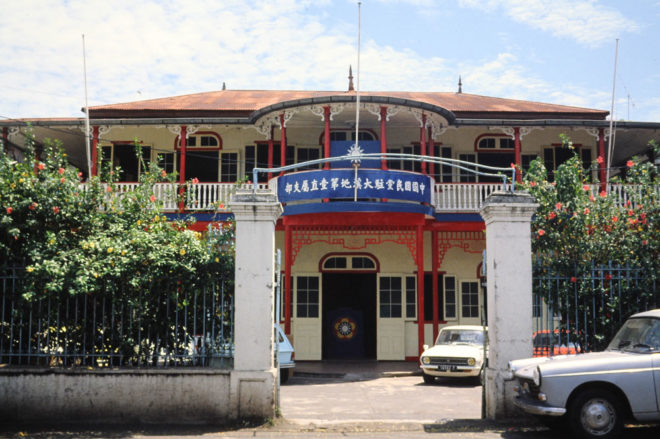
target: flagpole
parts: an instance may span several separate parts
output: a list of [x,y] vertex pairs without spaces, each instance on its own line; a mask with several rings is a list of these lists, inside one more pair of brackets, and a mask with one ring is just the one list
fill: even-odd
[[612,88],[611,108],[610,115],[608,139],[608,152],[606,174],[606,190],[609,194],[609,181],[612,158],[614,146],[613,141],[613,132],[614,110],[615,90],[616,76],[618,53],[618,48],[619,40],[617,37],[616,44],[614,66],[614,72]]
[[90,123],[89,118],[88,95],[87,84],[86,65],[85,42],[85,36],[86,35],[82,34],[83,56],[84,78],[85,102],[85,131],[86,151],[86,155],[88,171],[88,180],[90,180],[92,176],[92,165],[90,155]]
[[[359,151],[359,122],[360,100],[360,50],[361,28],[361,2],[358,2],[358,27],[357,50],[357,66],[356,99],[356,107],[355,140],[355,151]],[[358,177],[357,177],[359,162],[354,165],[355,174],[354,179],[354,201],[357,201],[357,187]]]

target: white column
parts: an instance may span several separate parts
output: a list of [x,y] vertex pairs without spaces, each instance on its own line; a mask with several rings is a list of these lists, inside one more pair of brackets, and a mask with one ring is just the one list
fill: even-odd
[[487,305],[489,340],[488,367],[486,371],[485,391],[486,395],[486,417],[490,419],[500,419],[512,416],[514,412],[512,390],[513,382],[504,380],[508,362],[514,359],[532,357],[532,266],[531,243],[531,218],[538,206],[533,197],[526,193],[512,193],[499,191],[491,194],[486,200],[480,212],[486,225],[487,273]]
[[230,396],[233,414],[237,418],[262,418],[274,416],[275,400],[275,383],[276,371],[273,364],[274,354],[274,282],[275,224],[283,209],[271,191],[260,191],[238,190],[228,205],[234,215],[236,223],[235,298],[235,340],[234,369],[232,373]]

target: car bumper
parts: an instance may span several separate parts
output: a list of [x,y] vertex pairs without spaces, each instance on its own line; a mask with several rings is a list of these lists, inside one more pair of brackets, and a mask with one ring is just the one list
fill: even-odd
[[534,400],[523,395],[514,396],[513,404],[527,413],[535,415],[552,416],[561,416],[566,413],[566,409],[561,407],[556,407],[550,406],[541,401]]
[[479,376],[481,370],[481,366],[454,366],[451,368],[446,370],[440,369],[436,366],[432,366],[422,365],[421,368],[424,374],[431,376],[438,377],[475,377]]

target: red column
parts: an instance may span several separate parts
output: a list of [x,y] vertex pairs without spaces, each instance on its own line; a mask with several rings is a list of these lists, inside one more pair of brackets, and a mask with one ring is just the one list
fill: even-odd
[[[286,166],[286,129],[284,125],[284,112],[280,116],[280,120],[281,140],[280,145],[281,153],[280,151],[281,162],[281,166]],[[284,174],[283,170],[280,175]]]
[[[274,146],[273,135],[273,127],[271,126],[269,139],[268,142],[268,167],[269,169],[273,167],[273,150]],[[268,172],[268,179],[269,181],[272,177],[272,173]]]
[[605,157],[604,132],[604,128],[600,128],[598,132],[598,156],[603,158],[603,163],[599,167],[599,179],[601,183],[601,191],[606,191],[607,187],[606,174],[605,162],[606,164]]
[[[429,150],[428,155],[434,157],[435,153],[434,142],[432,135],[432,131],[431,127],[428,128]],[[434,174],[435,176],[435,164],[433,163],[429,163],[429,174],[435,179]]]
[[285,310],[285,334],[291,334],[291,305],[292,301],[291,286],[291,267],[293,258],[292,257],[292,233],[291,226],[285,224],[285,265],[284,284],[285,298],[284,302]]
[[422,225],[417,226],[417,269],[418,275],[417,279],[418,301],[418,346],[419,356],[423,352],[424,336],[424,240],[423,238],[424,230]]
[[[385,154],[387,151],[387,146],[386,125],[387,111],[387,107],[381,105],[380,110],[380,125],[381,153]],[[387,167],[387,162],[384,158],[381,161],[381,169],[386,171]]]
[[98,152],[99,130],[99,126],[93,126],[92,129],[92,158],[91,156],[92,164],[91,171],[92,175],[88,177],[88,181],[92,177],[98,175]]
[[439,319],[438,310],[439,306],[438,287],[438,262],[439,264],[438,255],[438,231],[431,231],[432,239],[432,273],[433,303],[433,342],[437,338],[439,330]]
[[515,159],[514,157],[516,168],[516,182],[522,182],[522,167],[521,148],[520,131],[519,127],[514,127],[514,149]]
[[184,213],[185,207],[184,197],[185,193],[186,164],[186,150],[187,130],[187,126],[182,125],[180,131],[180,154],[179,185],[180,185],[179,192],[180,197],[179,206],[179,211]]
[[[329,158],[331,153],[330,152],[330,106],[326,106],[322,109],[324,109],[324,158]],[[324,169],[329,169],[331,164],[327,161],[324,165]]]
[[[426,115],[422,113],[422,126],[420,134],[420,154],[424,156],[425,154],[426,156]],[[423,174],[426,174],[426,162],[422,161],[421,166],[421,170]]]

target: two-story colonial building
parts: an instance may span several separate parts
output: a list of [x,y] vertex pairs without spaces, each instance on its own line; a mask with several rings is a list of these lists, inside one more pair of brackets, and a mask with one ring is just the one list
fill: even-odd
[[[199,228],[232,217],[225,206],[236,183],[254,179],[253,168],[267,169],[346,155],[357,146],[366,154],[391,154],[380,158],[320,162],[287,171],[258,172],[257,182],[276,191],[285,211],[277,224],[276,244],[284,254],[282,321],[295,346],[297,360],[364,358],[383,360],[417,359],[423,343],[430,343],[444,324],[482,324],[485,308],[482,262],[485,247],[484,224],[478,212],[485,197],[505,183],[496,171],[459,164],[453,160],[501,168],[517,167],[516,181],[532,160],[541,156],[550,172],[574,153],[561,145],[560,134],[567,134],[587,167],[600,156],[605,158],[609,123],[607,111],[450,92],[356,92],[350,84],[347,92],[319,91],[225,90],[90,108],[92,175],[105,163],[118,169],[121,186],[129,190],[144,170],[138,164],[134,141],[140,142],[143,160],[156,161],[168,172],[177,172],[181,183],[195,179],[195,185],[186,185],[186,201],[166,200],[171,217],[187,213],[197,217]],[[87,174],[83,119],[31,119],[38,140],[48,137],[62,139],[72,162]],[[618,122],[614,165],[644,149],[648,140],[658,136],[659,123]],[[20,149],[26,120],[0,122],[5,143]],[[604,165],[592,178],[605,182]],[[409,155],[430,157],[427,161],[411,159]]]

